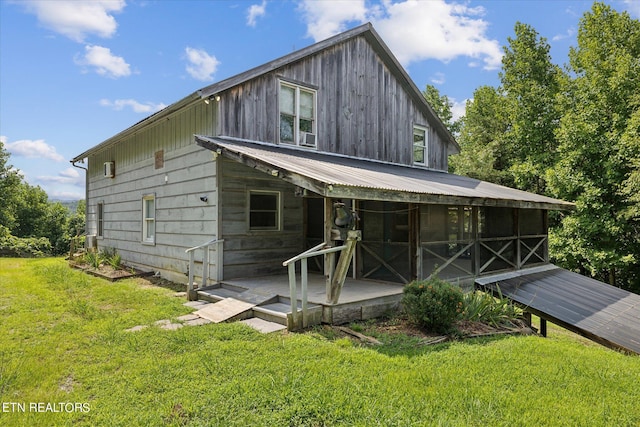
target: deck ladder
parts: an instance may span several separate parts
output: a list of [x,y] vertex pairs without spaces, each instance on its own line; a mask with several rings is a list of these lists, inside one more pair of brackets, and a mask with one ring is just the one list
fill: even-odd
[[208,285],[210,265],[210,250],[215,244],[218,259],[216,263],[217,269],[217,276],[214,280],[218,281],[222,280],[222,244],[225,240],[215,238],[214,239],[195,247],[187,249],[185,252],[189,254],[189,264],[188,273],[189,277],[188,281],[187,296],[189,300],[197,299],[194,288],[194,274],[195,254],[196,250],[203,249],[202,282],[199,287],[203,288]]

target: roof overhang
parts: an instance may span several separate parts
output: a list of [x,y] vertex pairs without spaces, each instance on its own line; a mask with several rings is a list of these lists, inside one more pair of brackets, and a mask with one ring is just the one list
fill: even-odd
[[465,177],[434,170],[355,158],[328,153],[322,153],[305,149],[219,136],[210,137],[195,135],[196,144],[224,157],[283,180],[324,197],[429,204],[531,208],[558,210],[567,210],[575,208],[572,203]]

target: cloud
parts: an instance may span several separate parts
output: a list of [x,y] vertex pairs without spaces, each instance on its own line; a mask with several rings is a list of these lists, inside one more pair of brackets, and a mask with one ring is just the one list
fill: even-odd
[[263,0],[261,4],[255,4],[250,6],[247,10],[247,25],[252,27],[256,27],[256,19],[265,15],[266,11],[266,0]]
[[85,176],[80,174],[77,168],[70,167],[60,172],[59,172],[57,176],[38,176],[36,179],[37,182],[44,183],[49,183],[64,184],[84,186],[85,182]]
[[43,158],[52,160],[58,162],[62,162],[66,159],[56,151],[55,147],[47,144],[41,139],[39,140],[21,140],[9,143],[4,142],[6,148],[12,155],[29,158]]
[[316,41],[320,41],[345,30],[350,22],[356,22],[361,23],[367,21],[367,10],[364,0],[344,0],[326,1],[306,0],[299,4],[299,9],[302,13],[307,25],[307,35]]
[[96,72],[100,75],[112,78],[116,78],[129,76],[131,74],[130,65],[121,57],[113,55],[110,49],[105,47],[94,45],[87,45],[85,48],[85,56],[76,56],[75,60],[76,64],[83,66],[94,67]]
[[555,35],[552,39],[552,41],[557,41],[573,37],[576,33],[576,32],[575,28],[571,27],[563,34],[559,34]]
[[636,18],[640,18],[640,3],[636,0],[624,0],[624,2],[626,6],[626,8],[630,15]]
[[438,84],[444,84],[446,81],[446,77],[444,73],[440,72],[437,72],[432,76],[431,81],[434,84],[440,85]]
[[100,105],[105,107],[109,107],[117,111],[123,110],[125,107],[129,107],[136,113],[154,113],[163,109],[168,105],[161,103],[154,103],[150,102],[142,103],[137,101],[133,99],[118,99],[114,100],[102,99],[100,101]]
[[112,14],[122,11],[125,6],[125,0],[98,0],[88,1],[66,0],[51,1],[45,0],[29,0],[21,3],[26,7],[28,12],[35,14],[41,25],[78,42],[83,42],[86,37],[91,34],[104,38],[109,38],[116,32],[117,23]]
[[213,56],[209,55],[205,50],[186,47],[185,51],[188,63],[186,69],[190,76],[197,80],[204,81],[209,81],[213,80],[213,74],[215,73],[220,62]]
[[501,65],[502,52],[498,40],[490,39],[486,34],[489,23],[482,18],[485,12],[482,7],[470,7],[465,4],[447,3],[443,0],[422,1],[410,0],[398,1],[384,0],[377,4],[370,4],[368,8],[364,1],[347,1],[336,8],[336,2],[325,2],[305,0],[300,7],[307,25],[308,34],[317,41],[344,30],[348,23],[371,21],[400,62],[406,66],[413,62],[428,59],[433,59],[448,62],[461,56],[471,58],[470,65],[475,66],[481,64],[488,70],[498,69]]
[[452,104],[451,109],[452,117],[452,121],[456,121],[457,120],[466,114],[466,105],[468,100],[469,102],[469,99],[465,99],[461,102],[458,102],[454,99],[450,99],[450,100]]

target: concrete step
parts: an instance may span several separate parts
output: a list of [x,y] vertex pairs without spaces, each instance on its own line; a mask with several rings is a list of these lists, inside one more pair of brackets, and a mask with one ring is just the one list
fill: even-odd
[[249,326],[263,333],[269,333],[284,330],[286,329],[286,326],[279,323],[271,322],[256,317],[252,318],[240,321],[240,322]]
[[194,313],[195,314],[203,318],[210,320],[215,323],[218,323],[230,320],[240,320],[252,317],[252,309],[256,304],[249,303],[232,298],[228,298],[216,303],[206,305],[202,308]]

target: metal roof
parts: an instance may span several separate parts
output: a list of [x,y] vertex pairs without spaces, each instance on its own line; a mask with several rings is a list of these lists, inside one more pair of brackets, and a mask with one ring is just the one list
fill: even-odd
[[326,197],[395,201],[418,203],[451,204],[477,206],[495,206],[552,209],[572,209],[574,204],[567,202],[470,178],[429,169],[374,161],[297,148],[243,140],[227,137],[208,137],[196,135],[196,143],[221,155],[242,163]]

